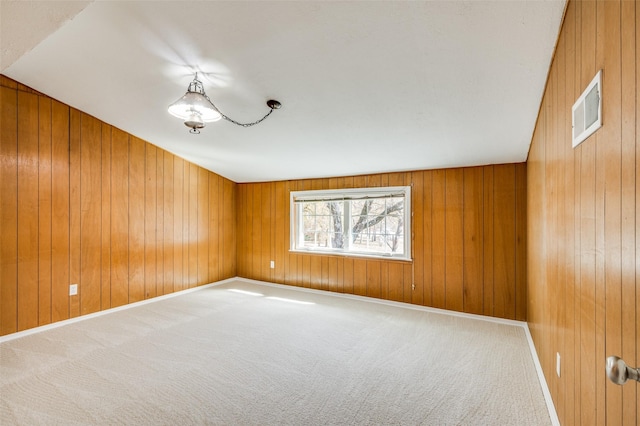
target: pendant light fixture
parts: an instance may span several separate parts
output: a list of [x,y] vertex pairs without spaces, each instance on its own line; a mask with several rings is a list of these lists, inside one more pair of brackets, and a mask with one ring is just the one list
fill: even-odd
[[194,79],[189,85],[186,94],[168,107],[168,112],[174,116],[183,120],[185,125],[190,128],[190,133],[195,134],[199,134],[201,129],[205,127],[205,123],[219,121],[221,118],[234,124],[244,127],[250,127],[259,123],[266,119],[275,109],[279,109],[281,106],[280,102],[273,100],[268,100],[267,105],[270,109],[268,113],[259,120],[249,123],[241,123],[236,121],[221,113],[206,94],[204,90],[203,86],[196,73]]

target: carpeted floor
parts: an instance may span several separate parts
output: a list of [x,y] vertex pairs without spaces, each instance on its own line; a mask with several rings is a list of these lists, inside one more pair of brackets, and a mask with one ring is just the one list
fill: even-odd
[[[548,425],[550,419],[522,327],[387,305],[236,280],[225,284],[74,323],[0,344],[0,425],[13,424],[92,424],[169,425],[210,424],[233,425],[330,425],[349,424],[404,425]],[[230,289],[260,293],[255,296]]]

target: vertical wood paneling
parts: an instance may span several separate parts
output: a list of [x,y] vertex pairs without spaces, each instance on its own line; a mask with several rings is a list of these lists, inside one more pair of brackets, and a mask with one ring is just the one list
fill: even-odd
[[355,294],[354,283],[354,258],[345,258],[343,264],[343,291],[346,293]]
[[245,192],[246,186],[242,185],[238,185],[238,190],[236,212],[236,219],[238,223],[237,233],[237,237],[241,244],[238,244],[236,256],[238,259],[237,273],[241,276],[246,269],[245,264],[246,257],[239,256],[243,251],[242,243],[246,243],[246,239],[244,236],[247,230],[243,223],[245,216],[244,211],[246,210],[246,206],[245,202],[246,198]]
[[184,160],[182,169],[183,177],[182,195],[181,200],[183,207],[183,221],[181,222],[183,247],[182,254],[182,288],[185,289],[190,288],[189,267],[190,239],[190,219],[191,221],[190,210],[191,185],[190,180],[190,164]]
[[[238,184],[239,198],[237,202],[238,276],[379,298],[491,315],[493,307],[493,259],[510,255],[509,271],[496,279],[502,288],[509,288],[510,294],[506,297],[500,295],[504,313],[508,311],[509,318],[526,315],[526,306],[516,306],[526,291],[525,239],[526,165],[510,165],[502,166],[507,172],[509,180],[505,183],[503,173],[493,180],[493,166],[464,169],[439,170],[357,176],[353,177],[249,184]],[[413,262],[314,254],[289,253],[289,191],[332,188],[363,187],[368,185],[381,186],[412,185]],[[493,243],[493,229],[503,228],[503,217],[507,218],[508,231],[501,231],[498,245]],[[500,219],[493,218],[493,199],[499,199],[501,212]],[[276,256],[276,272],[268,270],[268,262]],[[490,244],[486,243],[486,230],[491,233]],[[279,269],[280,252],[284,258],[284,265]]]
[[198,172],[198,167],[190,163],[189,167],[188,215],[188,253],[186,259],[188,267],[187,278],[189,287],[197,286],[198,278],[198,194],[199,179]]
[[69,318],[69,286],[70,278],[69,273],[70,245],[69,227],[70,223],[69,210],[70,206],[69,195],[69,107],[56,101],[52,101],[52,226],[51,230],[52,266],[52,284],[51,293],[52,309],[52,323]]
[[[218,181],[219,192],[218,190],[218,215],[220,219],[218,222],[218,235],[220,236],[218,239],[218,251],[221,256],[226,255],[225,246],[226,239],[228,236],[225,232],[230,229],[224,227],[228,225],[229,218],[225,217],[225,212],[228,207],[225,203],[225,196],[226,192],[225,185],[227,180],[219,176]],[[224,277],[228,267],[222,257],[219,265],[220,269],[219,274],[221,279]]]
[[[587,144],[582,143],[582,189],[583,219],[584,227],[582,235],[582,249],[583,257],[582,270],[583,286],[582,317],[583,351],[582,358],[583,370],[582,415],[583,421],[598,421],[597,381],[598,377],[593,367],[597,362],[597,330],[599,319],[597,312],[597,297],[598,278],[603,272],[602,253],[598,253],[598,243],[603,242],[600,233],[601,225],[597,220],[602,218],[602,214],[599,208],[602,204],[602,188],[598,179],[603,170],[596,170],[599,160],[595,143],[598,135],[594,135]],[[597,34],[597,5],[595,1],[582,2],[582,59],[581,68],[582,74],[579,86],[584,88],[596,72],[595,65]]]
[[145,144],[145,152],[144,199],[144,298],[149,298],[157,296],[157,286],[156,264],[157,260],[156,245],[157,215],[156,211],[157,203],[157,148],[149,144]]
[[2,228],[0,235],[0,334],[8,334],[17,331],[17,290],[18,276],[17,265],[18,254],[17,249],[18,239],[18,110],[17,91],[4,87],[0,87],[0,123],[2,130],[0,134],[0,179],[2,183],[0,187],[0,221]]
[[[515,231],[516,224],[515,165],[494,166],[494,251],[494,314],[499,317],[515,319],[515,301],[516,253],[514,246],[516,240]],[[495,185],[498,181],[502,185]]]
[[18,149],[17,190],[20,195],[17,200],[17,246],[18,268],[17,274],[18,286],[17,298],[18,306],[18,330],[24,330],[38,325],[38,96],[19,91],[18,96]]
[[163,174],[163,241],[163,261],[164,287],[163,294],[167,294],[175,291],[174,272],[175,263],[174,240],[174,215],[175,211],[174,206],[174,159],[173,155],[167,152],[163,152],[163,159],[164,163]]
[[[527,236],[528,252],[527,315],[536,347],[562,424],[636,425],[638,421],[638,392],[635,386],[617,386],[607,381],[602,369],[607,355],[618,355],[638,365],[638,235],[638,118],[638,18],[637,1],[574,1],[569,2],[536,129],[545,129],[533,138],[527,169],[527,193],[535,193],[541,188],[539,196],[528,198],[527,219],[530,223]],[[603,127],[575,148],[571,148],[571,122],[570,107],[599,69],[603,71],[602,101]],[[555,352],[562,355],[562,374],[559,379],[555,373]],[[539,270],[547,271],[544,281],[537,279]]]
[[[545,134],[546,139],[557,136],[557,114],[558,114],[556,77],[558,73],[558,66],[554,63],[550,71],[550,80],[555,83],[547,85],[546,97],[549,101],[544,104],[549,123],[545,128]],[[545,171],[547,178],[545,188],[545,194],[559,194],[558,186],[557,147],[549,144],[545,151]],[[548,297],[543,304],[543,314],[546,319],[546,323],[556,322],[560,315],[560,305],[556,303],[550,303],[549,300],[557,300],[561,295],[562,283],[558,285],[546,288]],[[547,249],[546,257],[547,259],[546,282],[557,282],[559,262],[557,258],[559,239],[554,239],[546,243]],[[547,204],[547,224],[551,234],[558,235],[558,198],[554,195]],[[554,363],[553,354],[545,354],[541,357],[541,364],[546,368],[551,369]],[[545,337],[548,346],[555,346],[558,338],[558,329],[555,329]],[[552,380],[548,386],[555,392],[559,384],[557,380]]]
[[[272,245],[272,224],[271,215],[261,215],[261,246],[259,251],[261,254],[259,267],[261,279],[268,281],[272,280],[271,276],[270,261],[273,260]],[[272,201],[272,183],[261,183],[262,201],[260,208],[263,211],[273,212]]]
[[130,150],[129,163],[129,303],[136,302],[145,299],[145,205],[145,165],[146,155],[145,144],[141,139],[131,136],[129,146]]
[[483,171],[481,167],[464,169],[464,185],[463,216],[464,230],[463,250],[464,260],[463,283],[464,311],[480,315],[483,311],[483,251],[482,243],[483,239],[483,179]]
[[204,169],[198,167],[198,237],[197,241],[198,245],[198,273],[197,275],[198,285],[209,283],[209,261],[210,257],[208,240],[209,228],[208,230],[209,220],[209,181],[208,172]]
[[[563,284],[557,280],[560,275],[560,264],[558,257],[560,241],[556,238],[546,242],[546,269],[544,278],[545,282],[557,282],[557,286],[546,286],[544,301],[542,305],[542,314],[545,319],[545,326],[551,323],[557,323],[558,319],[562,317],[562,306],[558,303],[553,302],[562,297]],[[558,235],[560,227],[558,212],[558,197],[560,193],[558,178],[558,150],[556,146],[548,145],[545,150],[545,171],[547,178],[545,189],[545,194],[555,194],[547,204],[547,226],[551,234]],[[556,83],[548,91],[547,96],[550,100],[547,104],[547,116],[550,122],[545,131],[545,138],[554,137],[557,133],[556,119],[550,117],[556,117],[558,113]],[[556,328],[544,337],[548,346],[557,347],[560,329]],[[544,369],[552,369],[556,363],[553,354],[549,353],[539,357]],[[552,380],[549,385],[553,392],[558,394],[559,380]],[[558,73],[555,65],[552,70],[551,79]]]
[[38,230],[38,287],[39,291],[38,298],[39,303],[38,324],[42,326],[51,322],[51,291],[52,279],[51,275],[52,265],[51,261],[52,193],[52,146],[51,135],[52,129],[51,100],[43,97],[38,97],[39,107],[38,116],[39,126],[38,173],[38,213],[39,217]]
[[581,310],[580,314],[581,320],[581,380],[582,414],[585,419],[595,419],[595,375],[592,368],[595,364],[595,216],[595,150],[593,144],[582,145],[581,150],[581,213]]
[[219,237],[218,233],[219,221],[219,207],[218,194],[220,190],[219,187],[219,180],[217,176],[210,174],[209,177],[209,231],[208,235],[209,253],[209,279],[213,282],[220,279],[219,272],[219,266],[220,254],[218,250],[218,243]]
[[[581,214],[582,208],[581,198],[582,176],[582,147],[577,147],[574,152],[574,191],[576,202],[574,209],[574,233],[575,242],[574,259],[576,275],[575,308],[574,316],[576,320],[574,353],[575,359],[575,374],[574,395],[576,399],[574,412],[576,423],[581,423],[582,415],[582,395],[580,391],[582,387],[581,379],[582,363],[581,357],[582,353],[581,345],[582,311],[582,261],[582,246],[581,242],[582,226]],[[576,54],[574,59],[575,73],[573,77],[574,85],[572,100],[577,99],[583,89],[580,76],[581,72],[582,32],[582,8],[580,2],[570,2],[569,7],[574,6],[576,18],[575,23],[575,44]],[[529,271],[535,270],[534,265],[540,265],[544,268],[544,262],[533,262],[529,258]],[[552,352],[553,348],[547,348],[547,352]],[[533,325],[537,322],[529,320]],[[544,184],[544,178],[540,179]],[[533,212],[527,216],[532,216]],[[530,284],[529,288],[534,288]]]
[[[583,422],[597,422],[596,375],[594,367],[596,363],[596,264],[597,260],[596,251],[596,156],[595,135],[580,146],[582,152],[581,173],[581,278],[582,295],[581,308],[581,404],[582,418]],[[581,77],[579,81],[579,87],[584,88],[595,73],[596,30],[596,2],[590,1],[581,3],[582,15],[582,34]]]
[[[579,404],[579,399],[574,390],[574,385],[576,378],[577,361],[575,347],[577,340],[574,331],[576,323],[575,317],[576,309],[576,264],[575,260],[576,238],[576,222],[574,213],[576,202],[575,164],[574,151],[570,144],[565,143],[563,156],[565,177],[564,186],[564,244],[565,250],[564,263],[566,267],[563,280],[566,286],[565,294],[566,306],[561,351],[563,364],[560,385],[563,390],[564,398],[564,404],[558,404],[558,413],[563,424],[576,424],[575,414],[576,408]],[[575,43],[575,3],[568,3],[565,20],[566,29],[562,35],[565,39],[564,45],[566,54],[564,76],[564,88],[565,110],[574,102],[574,85],[576,48]],[[572,129],[568,126],[563,126],[564,130],[563,140],[570,140]],[[563,69],[560,65],[560,75]],[[563,83],[559,83],[562,90]],[[563,118],[567,121],[567,115]]]
[[101,307],[101,271],[102,261],[101,257],[102,237],[101,230],[102,220],[101,216],[102,212],[101,204],[102,200],[102,166],[101,162],[102,152],[102,130],[101,123],[96,119],[83,113],[81,117],[80,138],[80,288],[80,314],[82,315],[99,311]]
[[[262,237],[262,219],[260,214],[251,215],[253,222],[253,232],[251,232],[252,242],[252,269],[256,274],[257,279],[262,279],[261,257]],[[253,204],[250,211],[252,212],[261,210],[263,194],[260,183],[253,188]]]
[[406,295],[411,293],[411,289],[413,288],[413,271],[412,264],[406,263],[402,265],[403,279],[403,288],[404,290],[403,301],[406,302],[408,298]]
[[381,291],[380,298],[390,300],[389,293],[389,262],[380,262],[380,289]]
[[222,234],[222,239],[224,243],[224,248],[223,257],[221,262],[224,267],[222,279],[230,278],[236,275],[236,270],[237,264],[235,255],[237,246],[235,233],[236,225],[235,215],[236,197],[236,184],[227,179],[223,179],[224,214],[223,219],[224,231]]
[[[210,282],[210,265],[214,256],[228,278],[236,275],[235,221],[236,203],[234,183],[175,157],[90,116],[51,99],[0,75],[0,108],[2,112],[0,208],[1,229],[0,236],[0,331],[2,335],[182,289],[185,284],[198,285]],[[216,232],[209,236],[212,205],[224,216],[224,223],[219,219]],[[78,284],[78,296],[69,296],[69,284]],[[224,182],[224,191],[222,184],[209,188],[209,181]],[[211,253],[209,247],[222,247]]]
[[[303,263],[303,270],[305,273],[303,280],[311,288],[320,289],[321,287],[322,256],[310,256],[304,256],[305,260],[305,263]],[[306,267],[307,261],[309,265],[309,268]],[[364,293],[366,294],[366,283]]]
[[527,282],[527,270],[526,247],[527,236],[526,201],[526,193],[527,189],[526,182],[526,166],[524,163],[516,164],[516,171],[515,196],[516,196],[515,207],[516,214],[515,237],[515,319],[521,321],[525,321],[527,316],[526,312],[527,304],[526,292]]
[[279,282],[283,282],[285,269],[284,266],[284,260],[286,256],[286,248],[288,247],[288,243],[285,230],[289,222],[285,219],[287,215],[285,209],[288,204],[285,197],[288,195],[285,189],[285,182],[276,182],[274,190],[275,203],[274,226],[275,235],[274,242],[272,249],[274,251],[275,261],[274,281]]
[[[238,226],[236,232],[237,237],[240,244],[238,244],[238,252],[235,254],[238,259],[238,274],[242,274],[239,276],[246,276],[248,269],[246,265],[248,250],[249,239],[247,236],[248,229],[246,225],[249,215],[246,214],[247,208],[247,191],[249,187],[245,185],[238,185],[238,203],[236,207],[236,213],[238,217]],[[245,252],[245,257],[240,255]]]
[[[636,330],[636,368],[640,368],[640,326],[638,323],[640,304],[640,249],[637,248],[640,241],[640,123],[640,96],[638,96],[640,89],[640,67],[637,62],[640,57],[640,28],[638,28],[640,20],[640,8],[635,2],[635,32],[636,36],[635,43],[635,77],[636,87],[635,94],[636,104],[635,119],[634,123],[635,127],[635,178],[635,211],[636,215],[635,220],[635,289],[636,300],[635,302],[636,316],[635,328]],[[640,421],[640,392],[636,392],[636,419]],[[631,287],[624,293],[628,297],[633,298],[633,288]],[[633,403],[628,399],[624,402],[630,404],[629,412],[633,407]],[[630,341],[628,344],[633,345]]]
[[393,263],[387,263],[388,270],[387,274],[388,286],[389,290],[388,295],[388,299],[401,302],[404,301],[403,293],[404,291],[404,277],[403,264],[398,262]]
[[165,286],[164,275],[164,251],[163,247],[164,241],[164,212],[165,208],[164,203],[164,158],[162,149],[157,149],[156,162],[156,209],[155,213],[156,219],[156,242],[155,246],[156,264],[156,294],[161,295],[166,294],[164,290]]
[[186,221],[184,213],[184,202],[183,200],[185,192],[184,187],[184,175],[185,161],[178,157],[174,156],[174,180],[173,184],[174,216],[174,269],[174,288],[176,292],[185,289],[183,254],[185,247],[185,239],[183,238],[184,224]]
[[486,315],[494,315],[494,217],[494,172],[493,166],[483,167],[483,310]]
[[[605,363],[606,355],[605,351],[606,303],[606,247],[605,223],[607,219],[605,213],[606,169],[606,153],[608,149],[604,142],[607,130],[603,129],[599,134],[594,134],[596,149],[596,275],[595,281],[596,291],[595,301],[596,327],[595,341],[596,343],[595,364]],[[596,4],[596,45],[595,66],[591,75],[604,67],[605,48],[606,42],[611,36],[603,37],[606,26],[605,17],[605,4],[610,1],[598,0]],[[606,420],[606,394],[605,389],[607,382],[605,375],[596,373],[596,423],[605,424]],[[616,33],[619,35],[619,30],[611,30]],[[616,97],[619,103],[619,93]]]
[[446,177],[445,170],[436,170],[432,172],[432,201],[431,218],[432,240],[431,250],[432,254],[431,260],[432,270],[431,276],[432,282],[431,286],[432,302],[432,306],[438,308],[445,308],[446,286]]
[[[259,271],[260,261],[260,249],[261,245],[260,243],[261,237],[260,218],[252,215],[249,215],[250,220],[252,221],[250,231],[247,236],[250,240],[249,246],[250,248],[250,258],[248,261],[247,266],[253,271]],[[260,208],[261,200],[261,193],[260,188],[256,186],[251,188],[248,194],[249,198],[248,211],[255,211]]]
[[365,260],[361,259],[354,259],[353,262],[353,278],[352,278],[354,290],[354,294],[359,295],[366,295],[367,287],[367,264]]
[[102,166],[101,183],[101,234],[102,236],[101,243],[101,310],[107,309],[111,307],[111,172],[111,137],[112,127],[103,123],[101,126],[101,140],[102,144],[101,161]]
[[[606,342],[601,338],[600,347],[596,362],[604,362],[608,353],[622,354],[621,279],[621,221],[621,173],[622,169],[621,118],[621,78],[620,1],[608,1],[598,5],[599,28],[602,24],[610,34],[606,37],[602,37],[604,46],[602,52],[606,52],[604,60],[603,87],[607,87],[607,96],[603,96],[603,114],[606,114],[606,125],[598,134],[598,145],[603,151],[597,155],[604,162],[604,177],[603,222],[602,229],[604,233],[603,274],[604,278],[599,299],[604,301],[598,305],[604,310],[600,316],[604,322],[603,328],[607,337]],[[607,383],[605,400],[607,424],[622,424],[622,387]],[[604,382],[599,383],[600,393],[605,394]],[[600,6],[604,6],[604,10],[600,10]]]
[[[283,241],[283,277],[281,282],[290,285],[292,282],[292,278],[290,273],[292,256],[289,251],[291,233],[290,226],[290,206],[289,199],[291,187],[291,182],[286,180],[283,184],[283,197],[284,203],[283,207],[284,215],[284,229],[285,237]],[[247,256],[240,251],[239,251],[237,256],[238,262]],[[238,232],[238,245],[239,249],[242,236],[241,232]],[[239,190],[242,186],[238,185]],[[243,223],[239,221],[238,224]]]
[[296,270],[297,274],[294,280],[297,284],[306,288],[310,288],[312,285],[311,276],[312,278],[312,266],[311,262],[312,260],[312,256],[306,255],[296,255],[297,266]]
[[[433,307],[433,216],[431,213],[433,210],[433,199],[432,195],[433,179],[434,172],[429,171],[411,173],[413,177],[415,174],[418,184],[422,178],[422,196],[420,196],[420,191],[416,190],[415,197],[422,199],[423,236],[422,245],[423,249],[421,263],[422,261],[422,285],[423,289],[422,294],[422,304]],[[418,285],[414,274],[412,284]],[[417,208],[414,206],[414,216],[417,212]],[[412,299],[412,303],[419,302]],[[416,187],[414,182],[414,189]]]
[[321,258],[320,256],[321,262],[321,270],[320,289],[323,290],[328,290],[329,288],[329,257],[323,256]]
[[111,185],[114,189],[112,193],[110,214],[112,219],[111,228],[111,305],[115,307],[129,303],[129,139],[129,135],[113,127],[111,138],[111,157],[112,161],[111,174]]
[[342,268],[343,258],[339,257],[328,257],[329,269],[329,275],[328,290],[336,292],[342,292],[342,281],[341,272]]
[[69,318],[77,317],[80,313],[80,299],[82,295],[81,268],[81,120],[82,112],[71,108],[69,122],[69,192],[70,196],[69,201],[69,219],[70,251],[69,255],[70,279],[70,284],[78,284],[77,295],[69,297]]
[[[638,70],[636,63],[636,40],[634,36],[638,32],[636,16],[637,2],[623,1],[621,5],[621,148],[622,167],[621,174],[621,213],[622,219],[621,240],[621,297],[622,301],[621,320],[622,359],[635,360],[634,367],[639,365],[640,357],[637,351],[639,326],[638,299],[634,300],[633,294],[640,298],[639,292],[636,288],[640,283],[636,276],[638,244],[635,218],[638,213],[636,207],[638,201],[634,188],[637,192],[639,186],[636,182],[640,170],[636,171],[637,153],[635,144],[637,124],[635,99],[637,95],[637,87],[636,74]],[[622,388],[622,424],[636,425],[640,420],[638,398],[638,387],[628,386]]]
[[379,261],[366,261],[366,295],[371,297],[381,298],[381,270]]
[[[217,184],[218,188],[216,200],[216,204],[218,221],[218,236],[217,241],[218,265],[217,280],[222,279],[229,265],[224,262],[229,260],[228,254],[224,251],[225,241],[228,237],[229,228],[225,228],[225,216],[224,214],[226,206],[224,205],[225,199],[225,183],[226,179],[220,176],[217,176],[218,183]],[[234,262],[237,257],[237,251],[233,256]],[[234,227],[234,240],[237,238]],[[233,267],[237,274],[237,265]],[[235,205],[234,208],[238,208]]]
[[[567,196],[564,170],[558,166],[556,174],[558,201],[556,209],[557,213],[557,253],[566,252],[567,239],[563,238],[567,225],[567,219],[564,213],[564,201]],[[560,55],[564,58],[555,64],[553,77],[558,81],[554,86],[557,108],[557,122],[561,123],[565,121],[566,109],[565,94],[563,89],[565,82],[565,63],[564,56]],[[567,265],[559,256],[557,262],[557,279],[561,284],[558,289],[557,299],[566,300],[568,292]],[[561,405],[565,407],[564,401],[568,398],[566,388],[562,380],[558,379],[555,384]],[[563,329],[559,329],[555,334],[555,346],[564,353],[564,343],[566,337]],[[569,303],[565,304],[558,304],[557,315],[558,321],[565,321]],[[560,146],[556,151],[556,163],[565,156],[565,146]],[[564,126],[558,125],[555,128],[555,137],[562,137],[565,130]],[[557,51],[564,51],[566,40],[564,36],[558,40]],[[520,186],[520,172],[516,167],[516,186]],[[516,292],[516,308],[518,309],[520,296],[519,292]],[[516,218],[516,240],[520,240],[518,233],[518,221]],[[559,417],[564,417],[565,413],[564,409],[558,412]],[[520,189],[516,190],[516,203],[518,203]],[[518,266],[519,259],[515,258]],[[526,294],[524,302],[526,305]],[[518,317],[518,311],[515,316]]]
[[463,256],[464,252],[463,239],[463,169],[447,169],[445,172],[445,239],[445,269],[446,273],[445,282],[445,305],[446,309],[461,311],[463,310]]
[[[420,305],[425,304],[425,293],[431,295],[430,280],[431,276],[430,271],[430,252],[431,248],[430,243],[430,233],[428,239],[425,230],[425,212],[431,211],[426,209],[424,197],[417,195],[425,193],[423,172],[416,172],[413,180],[412,191],[412,208],[413,212],[412,221],[412,243],[413,273],[412,288],[408,302]],[[427,274],[430,279],[425,279]],[[425,264],[429,261],[429,265]]]

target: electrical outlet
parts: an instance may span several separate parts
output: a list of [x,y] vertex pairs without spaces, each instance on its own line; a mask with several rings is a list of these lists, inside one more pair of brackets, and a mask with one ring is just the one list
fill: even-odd
[[556,372],[558,377],[562,376],[561,375],[561,357],[559,353],[557,353],[556,362]]
[[78,285],[76,284],[71,284],[69,287],[69,295],[72,296],[77,295]]
[[275,261],[271,260],[270,263],[270,268],[273,269],[275,268]]
[[415,290],[415,284],[412,284],[411,288],[412,286],[412,290]]

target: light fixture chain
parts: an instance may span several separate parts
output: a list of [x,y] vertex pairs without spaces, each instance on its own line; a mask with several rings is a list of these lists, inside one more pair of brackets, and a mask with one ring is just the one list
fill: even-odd
[[[203,86],[196,73],[193,81],[189,84],[186,94],[168,107],[168,112],[173,115],[183,120],[186,126],[191,129],[189,133],[200,134],[200,129],[205,128],[205,122],[216,121],[222,118],[229,122],[245,128],[253,126],[260,123],[270,116],[274,109],[279,109],[282,104],[278,101],[270,98],[266,103],[270,109],[268,113],[258,120],[253,122],[243,123],[234,120],[222,113],[206,94]],[[206,105],[207,101],[209,105]]]
[[260,123],[266,119],[273,111],[271,108],[265,116],[258,120],[250,123],[241,123],[235,120],[234,120],[222,113],[206,94],[203,95],[207,100],[213,107],[220,114],[222,118],[232,123],[245,128],[253,126]]

